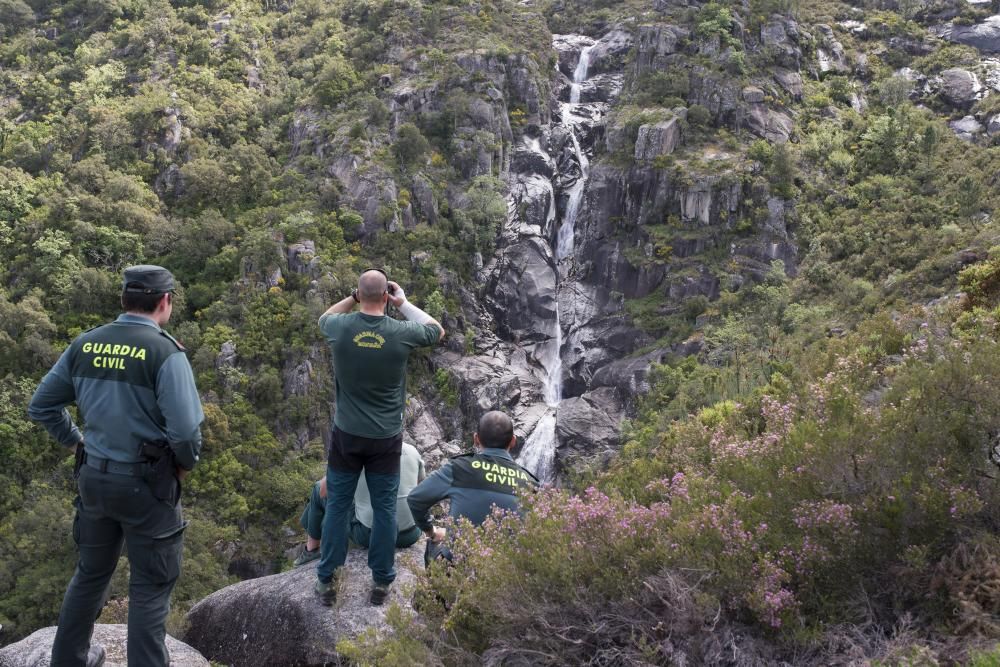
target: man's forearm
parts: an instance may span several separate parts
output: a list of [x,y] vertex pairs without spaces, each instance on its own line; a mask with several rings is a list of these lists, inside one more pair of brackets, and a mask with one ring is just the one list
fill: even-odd
[[352,296],[348,296],[328,308],[323,314],[323,316],[337,314],[345,314],[351,312],[356,304],[356,302]]
[[73,447],[83,439],[82,433],[72,419],[64,406],[75,398],[73,384],[63,377],[66,373],[64,369],[65,363],[62,359],[43,379],[36,390],[28,406],[28,415],[35,422],[43,426],[49,434],[63,446]]
[[423,325],[432,324],[436,326],[440,332],[439,339],[444,336],[444,329],[440,323],[424,311],[407,300],[402,303],[398,308],[400,312],[407,320],[416,322]]

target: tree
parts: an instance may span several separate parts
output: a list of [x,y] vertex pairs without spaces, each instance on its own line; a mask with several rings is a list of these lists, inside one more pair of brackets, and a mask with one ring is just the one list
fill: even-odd
[[421,161],[430,149],[429,143],[417,127],[411,123],[405,123],[398,128],[396,140],[393,147],[396,155],[404,165],[411,166]]
[[775,145],[769,173],[775,193],[786,199],[794,196],[794,188],[795,168],[788,146],[784,143]]

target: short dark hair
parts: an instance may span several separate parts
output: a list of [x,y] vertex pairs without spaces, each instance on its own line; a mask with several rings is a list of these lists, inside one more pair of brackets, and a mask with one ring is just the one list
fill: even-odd
[[127,312],[151,313],[155,311],[160,301],[167,292],[161,292],[147,293],[140,291],[135,291],[124,289],[121,295],[121,304],[123,309]]
[[490,411],[482,416],[478,425],[477,432],[481,445],[485,448],[493,448],[506,449],[514,435],[514,428],[512,420],[505,413],[498,411]]

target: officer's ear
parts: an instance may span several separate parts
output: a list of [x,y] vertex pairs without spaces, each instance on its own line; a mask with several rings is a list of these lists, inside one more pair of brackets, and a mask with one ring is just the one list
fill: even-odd
[[475,447],[480,448],[482,448],[482,446],[478,433],[474,433],[474,437],[473,438]]
[[512,435],[512,436],[506,448],[508,451],[512,451],[513,449],[517,444],[517,439],[516,435]]

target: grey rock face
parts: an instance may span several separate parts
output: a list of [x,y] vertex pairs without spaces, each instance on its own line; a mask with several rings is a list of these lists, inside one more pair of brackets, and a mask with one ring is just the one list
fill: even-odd
[[940,79],[940,94],[948,103],[957,108],[966,108],[970,106],[980,97],[983,87],[974,73],[960,68],[952,68],[941,72]]
[[784,68],[796,71],[800,68],[801,52],[799,45],[799,32],[797,23],[793,20],[778,16],[774,16],[768,22],[761,26],[759,38],[761,45],[774,53],[777,64]]
[[1000,134],[1000,113],[995,115],[991,116],[987,123],[986,128],[987,133],[991,136],[996,136],[994,135]]
[[217,369],[229,368],[234,366],[237,353],[235,344],[231,341],[227,341],[222,344],[219,355],[217,357],[215,363]]
[[385,606],[373,607],[367,602],[372,583],[367,564],[367,550],[351,549],[340,582],[337,602],[334,608],[322,607],[313,589],[316,578],[316,562],[283,573],[237,583],[214,593],[196,604],[187,615],[188,628],[184,639],[213,661],[236,667],[256,667],[262,665],[291,665],[316,666],[340,662],[335,647],[338,640],[357,637],[364,630],[388,631],[384,612],[393,601],[405,609],[410,608],[410,600],[402,592],[415,581],[415,572],[422,567],[423,540],[414,546],[396,553],[397,577]]
[[592,387],[611,387],[618,390],[618,395],[629,397],[636,397],[649,391],[650,387],[648,377],[652,365],[656,363],[663,363],[671,352],[671,349],[657,349],[637,357],[617,360],[604,366],[593,375]]
[[308,142],[310,149],[314,147],[321,148],[317,145],[321,135],[318,113],[308,110],[299,110],[294,113],[293,119],[289,126],[288,135],[291,146],[291,156],[295,157],[303,152],[304,145]]
[[423,176],[418,175],[414,177],[412,184],[412,191],[417,215],[431,224],[436,224],[438,217],[437,207],[433,191],[430,184]]
[[[56,631],[56,627],[48,627],[39,630],[20,641],[0,649],[0,667],[48,667],[51,662],[51,650]],[[96,624],[91,644],[100,644],[106,649],[106,658],[105,667],[127,667],[127,626],[123,624]],[[209,661],[192,647],[168,635],[165,640],[172,667],[209,667]]]
[[681,127],[678,119],[674,118],[652,125],[642,125],[639,129],[634,156],[637,161],[647,161],[673,153],[681,141]]
[[836,39],[832,30],[829,26],[820,24],[816,27],[820,33],[822,46],[816,49],[816,53],[820,74],[826,74],[831,73],[836,74],[849,72],[850,68],[847,63],[846,55],[843,47],[840,42]]
[[803,85],[801,76],[798,72],[794,72],[783,68],[774,68],[773,73],[776,81],[794,100],[800,100],[803,93]]
[[[746,128],[756,135],[773,143],[786,143],[791,135],[794,125],[793,120],[786,114],[769,108],[762,103],[750,104],[746,119]],[[760,99],[763,100],[763,92],[755,89],[760,92]]]
[[346,195],[353,208],[361,214],[364,220],[360,232],[363,237],[383,229],[390,231],[398,229],[400,224],[397,213],[388,221],[380,218],[380,208],[395,201],[398,196],[396,185],[390,174],[373,163],[366,163],[368,168],[361,169],[361,161],[351,154],[345,154],[332,161],[328,167],[329,174],[334,176],[343,184]]
[[439,467],[443,461],[444,455],[440,449],[446,438],[443,429],[433,414],[423,403],[419,398],[411,394],[408,398],[405,411],[404,441],[413,444],[420,452],[427,466],[432,469]]
[[978,122],[974,116],[968,115],[961,119],[949,122],[949,126],[956,134],[959,138],[968,141],[973,141],[977,135],[982,134],[986,128],[982,124]]
[[734,127],[739,124],[741,112],[742,87],[731,78],[711,71],[698,65],[691,72],[689,79],[689,93],[687,98],[689,105],[697,104],[706,108],[712,115],[715,123]]
[[590,61],[588,71],[590,75],[617,71],[621,71],[625,57],[632,48],[634,40],[631,31],[617,27],[602,36],[592,47],[589,53]]
[[289,270],[294,273],[303,274],[307,273],[316,254],[315,243],[311,240],[305,240],[289,245],[287,251],[287,258]]
[[181,113],[181,109],[176,107],[169,107],[164,112],[166,119],[166,126],[164,138],[162,142],[163,149],[170,153],[175,153],[183,138],[185,129],[180,119]]
[[530,237],[506,249],[493,291],[499,309],[506,314],[505,321],[498,323],[505,338],[523,340],[535,340],[539,337],[537,321],[555,320],[556,301],[555,297],[556,275],[550,249],[536,237]]
[[905,67],[898,70],[894,73],[894,78],[901,78],[911,82],[912,86],[909,93],[909,98],[916,98],[930,93],[931,89],[927,77],[921,73],[908,67]]
[[962,25],[948,24],[935,28],[934,32],[939,36],[953,42],[967,45],[987,53],[1000,53],[1000,14],[986,19],[981,23],[969,26]]
[[624,403],[618,398],[615,390],[610,387],[601,387],[577,397],[565,399],[560,404],[557,413],[556,429],[560,442],[564,443],[564,448],[570,450],[577,449],[576,445],[588,443],[587,454],[591,454],[595,449],[609,451],[616,447],[619,441],[620,423],[624,416]]
[[647,73],[665,69],[670,61],[669,56],[678,52],[683,41],[689,39],[690,33],[686,29],[671,25],[656,25],[652,26],[639,26],[636,44],[635,68],[636,74],[640,76]]

